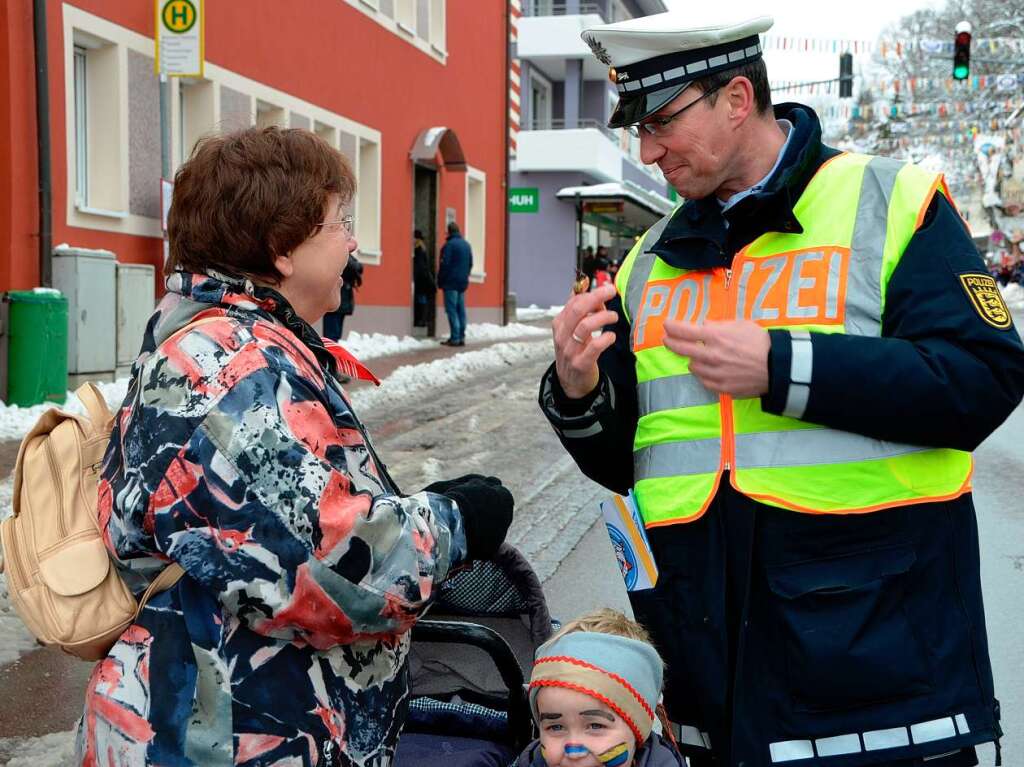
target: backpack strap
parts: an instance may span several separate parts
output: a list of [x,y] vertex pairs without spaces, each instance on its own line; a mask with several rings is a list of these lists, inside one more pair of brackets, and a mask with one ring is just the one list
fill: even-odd
[[185,573],[184,569],[176,562],[172,562],[159,573],[146,590],[141,598],[139,599],[133,622],[137,621],[144,607],[150,599],[160,593],[169,589],[175,585]]
[[93,383],[87,381],[74,392],[85,408],[92,423],[97,429],[101,429],[108,425],[113,416],[101,393]]

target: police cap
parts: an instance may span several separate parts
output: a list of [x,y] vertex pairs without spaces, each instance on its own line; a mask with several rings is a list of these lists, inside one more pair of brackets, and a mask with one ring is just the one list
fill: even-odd
[[610,67],[609,77],[617,88],[619,100],[608,124],[613,129],[637,123],[656,112],[675,98],[694,80],[758,60],[763,54],[758,35],[772,27],[773,17],[765,15],[748,18],[719,18],[702,22],[696,21],[692,13],[668,12],[585,29],[582,36],[598,60]]

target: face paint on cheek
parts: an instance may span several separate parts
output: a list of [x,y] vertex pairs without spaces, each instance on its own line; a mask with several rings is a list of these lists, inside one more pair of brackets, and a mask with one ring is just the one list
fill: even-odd
[[623,742],[597,755],[596,758],[606,767],[621,767],[629,762],[630,754],[629,745]]

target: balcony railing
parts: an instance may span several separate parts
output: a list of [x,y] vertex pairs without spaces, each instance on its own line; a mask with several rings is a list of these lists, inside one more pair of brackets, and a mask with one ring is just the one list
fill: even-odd
[[[561,0],[526,0],[523,4],[523,11],[525,16],[553,16],[568,15],[570,4]],[[604,15],[604,9],[600,4],[591,2],[572,3],[573,9],[571,13]]]
[[[598,130],[617,145],[620,139],[618,131],[609,128],[601,121],[591,118],[579,118],[573,128],[584,129],[590,128]],[[548,119],[538,118],[528,122],[522,129],[529,130],[563,130],[567,128],[565,119]]]

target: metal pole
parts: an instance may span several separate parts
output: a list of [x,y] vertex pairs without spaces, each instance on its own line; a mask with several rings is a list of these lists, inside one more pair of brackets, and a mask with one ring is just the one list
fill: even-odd
[[159,109],[160,115],[161,149],[161,175],[163,179],[169,180],[171,176],[171,127],[170,114],[171,106],[170,81],[165,73],[161,71],[159,89],[160,105]]
[[33,4],[33,21],[35,69],[37,136],[39,226],[39,285],[50,286],[52,281],[52,184],[49,87],[46,0],[35,0]]
[[583,206],[580,194],[576,193],[576,217],[577,231],[576,266],[577,274],[582,272],[583,264],[582,256],[583,246]]
[[[159,101],[161,145],[161,219],[163,215],[163,180],[170,180],[172,159],[171,152],[171,91],[169,78],[165,72],[161,71],[159,78]],[[165,266],[169,256],[169,244],[167,238],[167,232],[162,228],[162,242],[163,262]],[[161,56],[161,65],[164,60]]]

